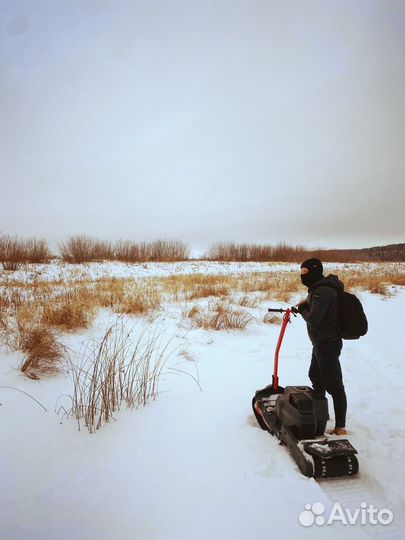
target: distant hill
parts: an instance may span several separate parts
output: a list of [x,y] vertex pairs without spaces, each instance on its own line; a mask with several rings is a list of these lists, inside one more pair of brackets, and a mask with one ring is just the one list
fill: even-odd
[[401,243],[399,244],[393,244],[382,246],[377,246],[368,248],[352,249],[344,249],[322,250],[316,251],[316,256],[326,261],[380,261],[401,262],[405,262],[405,243]]

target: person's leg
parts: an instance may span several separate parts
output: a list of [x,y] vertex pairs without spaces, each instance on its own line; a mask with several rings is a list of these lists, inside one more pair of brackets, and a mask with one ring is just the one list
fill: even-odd
[[319,342],[314,348],[319,368],[326,391],[332,396],[334,407],[336,428],[345,428],[347,406],[347,402],[345,390],[343,383],[342,372],[339,358],[342,348],[342,339]]
[[312,383],[313,389],[316,394],[321,397],[325,397],[325,388],[315,352],[315,346],[312,352],[311,362],[309,370],[308,375]]

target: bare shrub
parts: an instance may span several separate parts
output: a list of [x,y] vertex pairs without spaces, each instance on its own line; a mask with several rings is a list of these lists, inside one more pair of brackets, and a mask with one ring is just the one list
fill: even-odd
[[404,261],[405,248],[404,244],[399,244],[361,249],[328,249],[318,248],[310,249],[299,245],[295,246],[282,242],[276,245],[244,244],[239,244],[232,242],[219,242],[210,246],[205,257],[211,260],[230,261],[268,261],[301,262],[305,259],[312,257],[316,257],[325,262],[343,262],[396,261]]
[[15,236],[3,235],[0,238],[0,261],[4,270],[14,271],[20,269],[23,264],[27,262],[27,247],[24,241]]
[[189,250],[188,246],[184,243],[180,241],[176,240],[163,240],[159,239],[149,243],[148,246],[149,261],[180,261],[187,260],[189,256]]
[[120,261],[130,263],[135,263],[140,262],[147,259],[143,246],[139,244],[129,241],[119,240],[115,245],[115,258]]
[[27,257],[28,262],[33,263],[48,263],[52,256],[52,255],[46,241],[42,239],[31,238],[26,241]]
[[95,260],[95,247],[96,241],[90,237],[82,235],[71,236],[67,241],[61,243],[59,246],[60,255],[65,262],[74,263],[81,263],[93,261]]
[[146,262],[151,261],[158,262],[167,261],[165,262],[182,261],[189,259],[189,247],[183,242],[176,240],[165,240],[159,239],[149,242],[144,242],[138,243],[120,240],[115,244],[115,256],[117,260],[128,262]]
[[115,252],[114,247],[111,242],[105,241],[94,240],[92,250],[92,260],[101,261],[110,261],[115,259]]
[[87,352],[83,355],[78,364],[71,363],[70,371],[73,382],[72,406],[69,412],[77,418],[79,430],[82,419],[90,434],[93,433],[113,417],[114,412],[118,411],[123,404],[130,408],[135,408],[141,405],[146,405],[149,400],[156,398],[159,388],[159,381],[165,362],[173,351],[169,351],[171,339],[166,339],[163,328],[154,328],[144,332],[136,340],[132,342],[132,331],[127,331],[121,319],[119,319],[107,329],[101,341],[90,342],[87,346]]
[[38,380],[42,376],[54,374],[59,370],[64,350],[62,346],[56,339],[55,335],[50,329],[43,326],[26,327],[21,334],[21,349],[27,355],[20,368],[23,373],[30,378]]
[[189,247],[183,242],[176,240],[159,240],[137,243],[129,241],[120,240],[114,244],[104,241],[100,241],[84,235],[77,235],[70,238],[59,245],[60,255],[64,261],[72,263],[78,263],[107,260],[117,260],[130,263],[154,261],[180,261],[187,260],[189,256]]
[[270,245],[248,244],[238,244],[231,242],[219,242],[211,245],[206,256],[209,260],[236,261],[275,261],[296,262],[300,261],[307,252],[303,246],[291,246],[284,243],[280,243],[274,246]]
[[4,269],[14,271],[20,269],[24,263],[47,263],[52,256],[48,246],[45,240],[32,238],[30,239],[22,239],[15,236],[3,235],[0,238],[0,261]]

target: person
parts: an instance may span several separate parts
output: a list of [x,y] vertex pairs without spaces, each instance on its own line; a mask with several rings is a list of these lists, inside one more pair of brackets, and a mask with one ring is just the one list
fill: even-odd
[[346,421],[347,401],[339,358],[342,350],[342,340],[339,334],[338,325],[338,293],[344,289],[344,285],[337,276],[331,274],[325,277],[323,273],[323,266],[320,260],[316,258],[309,258],[302,263],[300,273],[302,282],[308,289],[307,299],[297,305],[296,309],[307,323],[307,331],[313,346],[310,368],[308,374],[312,384],[314,392],[320,396],[324,397],[326,391],[332,396],[335,415],[335,428],[327,433],[337,435],[346,435]]

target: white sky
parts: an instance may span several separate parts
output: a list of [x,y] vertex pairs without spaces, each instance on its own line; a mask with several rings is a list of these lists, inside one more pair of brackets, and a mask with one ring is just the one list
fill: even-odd
[[182,239],[197,249],[221,240],[275,243],[280,241],[326,247],[360,247],[405,241],[405,5],[403,0],[294,0],[166,0],[0,0],[0,118],[2,123],[0,153],[0,232],[47,238],[52,244],[72,234],[89,234],[102,239],[150,240],[157,237]]

